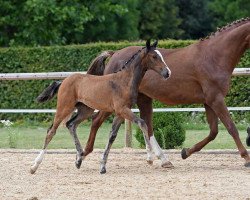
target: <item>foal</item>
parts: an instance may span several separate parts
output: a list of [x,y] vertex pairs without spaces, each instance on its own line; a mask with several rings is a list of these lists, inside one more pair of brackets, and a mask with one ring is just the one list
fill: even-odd
[[[110,113],[115,112],[117,119],[127,119],[139,126],[143,133],[145,138],[148,150],[151,151],[151,146],[149,141],[148,130],[146,123],[132,112],[131,108],[136,102],[139,85],[144,75],[149,68],[153,70],[165,78],[169,78],[170,72],[160,53],[156,50],[157,42],[155,42],[151,47],[149,39],[146,43],[146,48],[141,49],[131,57],[131,59],[127,61],[119,72],[103,76],[99,76],[76,74],[72,75],[64,80],[60,86],[58,93],[57,104],[57,111],[55,116],[53,125],[48,130],[43,149],[41,151],[35,160],[33,165],[30,170],[32,174],[36,171],[39,165],[42,161],[47,147],[55,134],[58,127],[65,118],[77,108],[77,112],[76,116],[69,120],[66,125],[73,137],[77,151],[76,162],[76,167],[79,168],[82,161],[83,151],[75,130],[79,124],[93,114],[94,109],[102,110]],[[51,90],[57,90],[57,87],[52,87]],[[49,91],[54,94],[57,92]]]

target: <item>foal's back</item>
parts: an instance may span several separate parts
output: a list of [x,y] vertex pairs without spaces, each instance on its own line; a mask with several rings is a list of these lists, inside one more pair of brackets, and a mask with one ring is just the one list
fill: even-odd
[[82,103],[93,109],[101,110],[109,112],[113,112],[118,103],[121,105],[126,103],[129,98],[129,94],[127,92],[128,83],[129,79],[125,76],[126,72],[122,71],[117,73],[103,76],[97,76],[86,74],[87,75],[79,74],[75,74],[65,79],[59,89],[58,94],[58,104],[66,104],[66,102],[73,106],[78,102]]

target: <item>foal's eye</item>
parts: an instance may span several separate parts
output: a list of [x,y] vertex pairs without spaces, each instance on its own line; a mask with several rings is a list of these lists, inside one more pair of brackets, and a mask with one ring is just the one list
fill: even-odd
[[153,58],[156,59],[157,59],[157,55],[153,55]]

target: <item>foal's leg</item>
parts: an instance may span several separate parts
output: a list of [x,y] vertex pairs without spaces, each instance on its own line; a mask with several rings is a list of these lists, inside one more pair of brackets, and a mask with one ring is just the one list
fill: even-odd
[[44,157],[45,152],[48,145],[52,139],[55,134],[58,127],[64,118],[68,116],[69,114],[73,112],[74,108],[75,107],[71,105],[69,103],[67,108],[60,107],[62,106],[57,107],[57,110],[56,115],[54,119],[53,125],[48,129],[43,149],[42,149],[37,157],[34,161],[34,163],[31,167],[30,172],[32,174],[34,174],[38,167],[41,163]]
[[[148,131],[150,139],[150,142],[152,146],[152,148],[156,156],[160,159],[161,159],[161,166],[163,167],[172,168],[173,166],[172,164],[164,154],[157,141],[154,136],[153,132],[152,119],[153,110],[152,105],[152,99],[148,97],[145,95],[139,93],[137,103],[138,107],[140,111],[140,116],[146,123],[148,127]],[[147,154],[148,157],[147,158],[148,163],[153,164],[152,151],[148,151]]]
[[93,109],[81,103],[78,103],[76,106],[77,110],[77,114],[70,119],[66,124],[66,125],[70,132],[73,138],[76,148],[77,152],[75,164],[78,169],[80,168],[83,158],[83,154],[84,154],[83,150],[77,135],[76,132],[76,130],[79,124],[90,116],[91,116],[94,111]]
[[99,111],[92,119],[92,123],[90,132],[88,140],[84,151],[83,156],[85,157],[94,150],[93,149],[93,148],[95,140],[96,135],[99,128],[102,124],[112,113],[101,111]]
[[115,114],[117,114],[123,118],[124,118],[138,125],[139,127],[142,131],[144,136],[146,146],[146,150],[151,152],[152,151],[152,147],[150,142],[150,138],[149,137],[147,123],[146,125],[145,121],[135,115],[131,110],[132,109],[126,108],[124,108],[120,110],[119,111],[119,112]]
[[183,148],[182,152],[181,153],[183,159],[185,159],[195,152],[199,151],[206,145],[211,141],[215,139],[218,133],[218,118],[214,111],[208,106],[209,105],[204,104],[206,112],[207,120],[210,128],[210,132],[208,136],[204,139],[189,149],[190,148]]
[[116,138],[118,130],[119,130],[120,126],[124,120],[124,119],[117,116],[116,116],[113,121],[112,126],[112,130],[111,130],[109,139],[108,144],[107,144],[101,161],[100,172],[102,174],[106,173],[106,165],[109,152],[111,147],[113,143]]

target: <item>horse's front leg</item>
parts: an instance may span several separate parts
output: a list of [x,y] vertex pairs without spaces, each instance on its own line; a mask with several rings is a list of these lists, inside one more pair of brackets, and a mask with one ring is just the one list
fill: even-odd
[[100,111],[94,115],[92,119],[92,122],[90,131],[88,139],[84,150],[84,155],[83,153],[84,158],[90,153],[93,151],[93,148],[97,132],[99,128],[102,124],[112,113],[101,111]]
[[106,165],[108,157],[109,152],[112,145],[115,140],[119,129],[121,125],[124,120],[124,119],[117,116],[116,116],[113,121],[112,125],[112,129],[110,133],[109,140],[107,144],[104,152],[102,157],[100,169],[100,173],[102,174],[106,173]]
[[[150,137],[150,142],[152,146],[152,149],[155,154],[161,161],[161,165],[162,167],[171,168],[173,167],[172,163],[170,162],[163,152],[154,136],[153,132],[152,119],[153,110],[152,105],[152,99],[148,97],[145,95],[139,93],[137,101],[137,104],[140,111],[140,116],[145,122],[147,124],[149,137]],[[152,164],[153,162],[153,160],[152,151],[148,150],[150,151],[147,151],[147,159],[148,163]]]
[[250,167],[250,158],[248,153],[246,149],[243,145],[239,137],[239,134],[237,129],[234,123],[231,118],[228,110],[226,104],[225,106],[224,97],[221,95],[217,95],[216,98],[213,99],[207,103],[214,111],[219,118],[222,122],[228,131],[229,133],[233,138],[237,146],[240,153],[241,157],[245,159],[245,165],[246,167]]
[[199,151],[206,145],[210,142],[215,139],[218,133],[218,118],[214,111],[208,106],[209,105],[204,104],[206,112],[207,121],[209,125],[210,129],[210,132],[208,136],[204,139],[193,146],[194,147],[188,148],[183,148],[182,152],[181,153],[182,158],[185,159],[195,152]]

